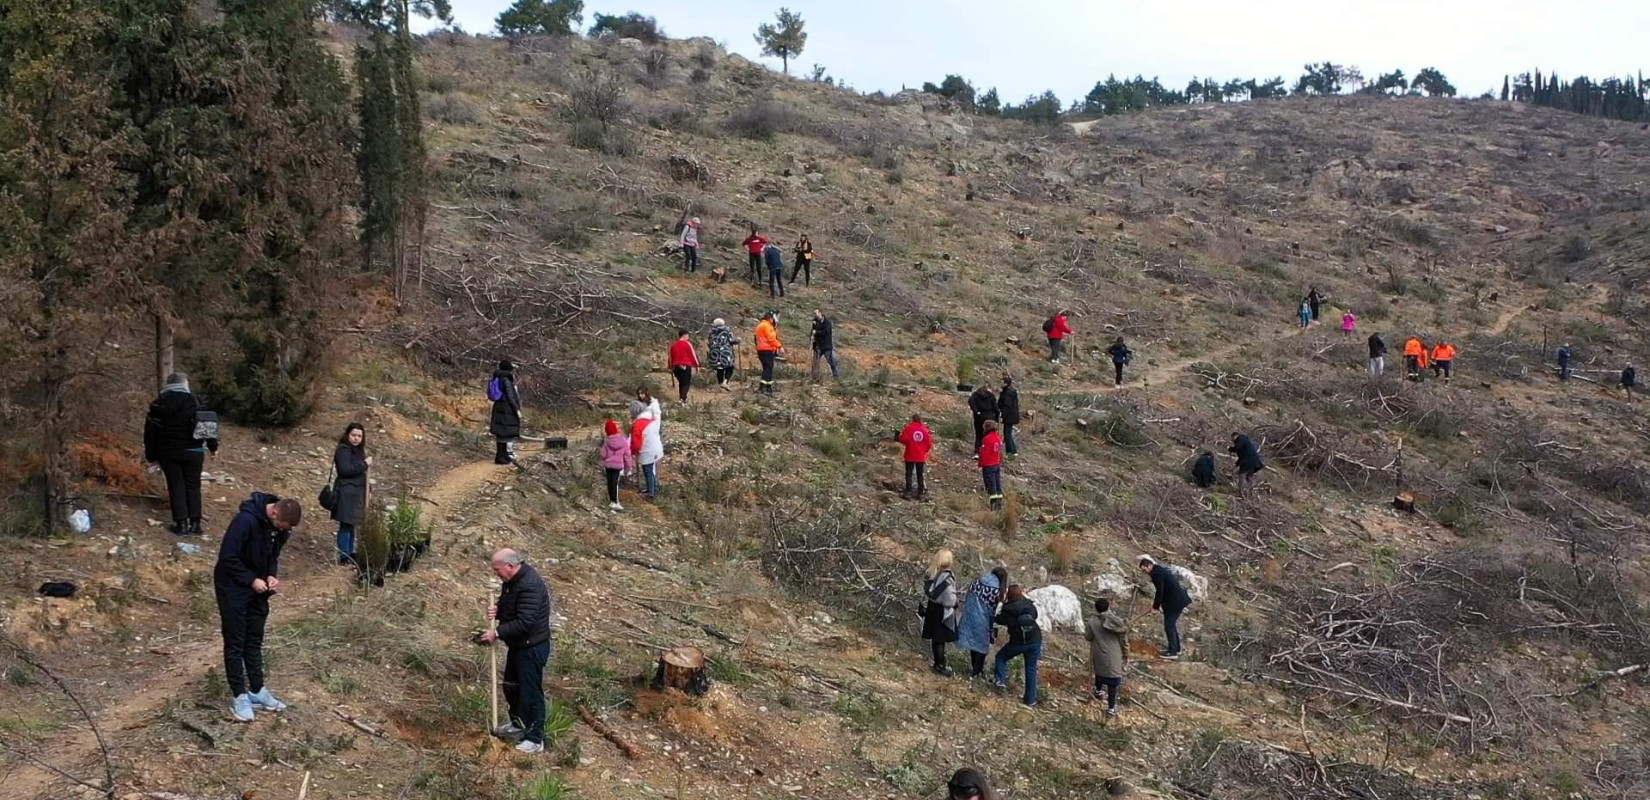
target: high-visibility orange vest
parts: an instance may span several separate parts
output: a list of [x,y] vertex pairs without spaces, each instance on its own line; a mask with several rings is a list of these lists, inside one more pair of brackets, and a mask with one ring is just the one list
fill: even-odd
[[1405,344],[1404,354],[1407,356],[1417,356],[1425,359],[1426,351],[1425,344],[1415,337],[1411,337]]
[[1432,361],[1452,361],[1456,353],[1455,349],[1452,345],[1444,344],[1440,344],[1434,348],[1432,356]]
[[759,352],[777,351],[783,348],[775,326],[771,320],[763,320],[758,325],[755,332],[756,348]]

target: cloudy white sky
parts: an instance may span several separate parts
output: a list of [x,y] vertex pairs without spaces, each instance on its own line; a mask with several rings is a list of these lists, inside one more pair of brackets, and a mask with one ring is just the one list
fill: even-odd
[[[586,0],[586,28],[596,12],[615,14],[634,10],[657,18],[670,37],[708,36],[751,58],[759,54],[751,34],[784,3],[805,17],[810,39],[791,72],[805,72],[816,62],[860,91],[894,91],[957,72],[983,90],[995,85],[1006,102],[1052,87],[1064,103],[1081,96],[1108,74],[1158,76],[1169,88],[1182,88],[1191,77],[1284,77],[1292,84],[1304,63],[1327,60],[1359,66],[1366,76],[1398,68],[1411,75],[1424,66],[1437,66],[1465,95],[1499,89],[1503,73],[1538,68],[1565,76],[1624,74],[1650,65],[1650,0],[1578,0],[1568,3],[1525,0],[1367,0],[1360,2],[1217,0],[1018,0],[638,0],[616,3]],[[456,21],[472,33],[492,32],[494,18],[510,0],[453,0]]]

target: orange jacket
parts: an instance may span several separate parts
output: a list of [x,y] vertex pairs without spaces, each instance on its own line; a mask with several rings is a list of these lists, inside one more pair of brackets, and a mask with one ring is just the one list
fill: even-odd
[[1431,357],[1433,361],[1452,361],[1457,351],[1453,345],[1445,344],[1440,344],[1434,347]]
[[1423,342],[1417,337],[1412,337],[1406,341],[1404,348],[1404,356],[1418,356],[1424,358],[1426,354],[1426,348]]
[[768,352],[782,350],[782,344],[779,338],[776,327],[772,321],[764,319],[756,327],[755,333],[756,349],[760,352]]

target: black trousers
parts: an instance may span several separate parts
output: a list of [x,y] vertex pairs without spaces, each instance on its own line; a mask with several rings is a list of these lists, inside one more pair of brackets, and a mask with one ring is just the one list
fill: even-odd
[[715,369],[717,384],[725,384],[731,380],[735,368],[731,367],[718,367]]
[[776,351],[757,351],[762,366],[759,390],[772,394],[774,381],[774,373],[776,361]]
[[502,686],[509,712],[509,719],[524,728],[523,740],[543,744],[546,707],[543,686],[543,674],[551,652],[551,643],[547,641],[538,645],[529,647],[510,647],[507,652]]
[[205,454],[201,452],[191,452],[179,457],[160,459],[159,465],[166,479],[171,513],[174,521],[197,520],[202,517],[201,477]]
[[608,500],[612,503],[617,503],[619,496],[618,489],[621,470],[613,468],[604,468],[606,481]]
[[803,275],[805,286],[811,285],[811,259],[806,259],[798,258],[794,267],[790,280],[794,284],[799,274]]
[[753,285],[758,285],[761,280],[761,271],[763,267],[763,255],[759,253],[753,253],[749,255],[749,262],[750,280]]
[[687,402],[692,383],[692,375],[693,371],[692,367],[686,366],[677,366],[672,368],[672,372],[678,386],[679,394],[679,398],[681,402]]
[[499,438],[496,442],[495,464],[502,465],[510,464],[514,462],[513,439],[507,439]]
[[1124,364],[1120,362],[1114,362],[1115,378],[1115,383],[1120,386],[1123,381]]
[[1108,708],[1116,709],[1119,691],[1124,679],[1120,676],[1112,678],[1097,676],[1095,678],[1095,693],[1097,698],[1104,693]]
[[942,639],[936,639],[931,641],[931,650],[933,658],[933,665],[937,668],[946,666],[946,642]]
[[973,452],[978,454],[983,442],[984,431],[983,424],[987,417],[976,416],[974,419],[974,441]]
[[925,462],[905,462],[905,490],[908,494],[914,490],[919,495],[925,494]]
[[269,614],[269,593],[255,594],[250,588],[218,584],[214,587],[220,618],[223,643],[225,676],[232,696],[248,693],[256,693],[264,689],[263,648],[266,622]]
[[987,653],[970,651],[970,677],[978,677],[982,675],[985,667]]
[[698,246],[686,245],[683,247],[684,263],[684,270],[691,272],[695,272],[699,264],[698,251]]

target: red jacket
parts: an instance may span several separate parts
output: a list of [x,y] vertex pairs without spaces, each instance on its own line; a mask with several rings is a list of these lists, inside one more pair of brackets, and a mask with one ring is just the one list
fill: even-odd
[[1064,315],[1056,315],[1053,319],[1053,326],[1047,334],[1048,338],[1057,340],[1062,339],[1073,332]]
[[982,442],[978,458],[978,465],[982,468],[1001,466],[1003,451],[1003,442],[1000,433],[996,431],[987,432]]
[[759,234],[753,234],[742,242],[746,247],[749,253],[753,255],[761,255],[768,243],[767,239]]
[[932,433],[924,423],[917,421],[911,421],[899,435],[899,440],[904,446],[904,455],[903,460],[908,463],[926,463],[932,446]]
[[685,339],[676,339],[669,347],[669,367],[673,369],[680,366],[697,368],[701,367],[691,342]]

